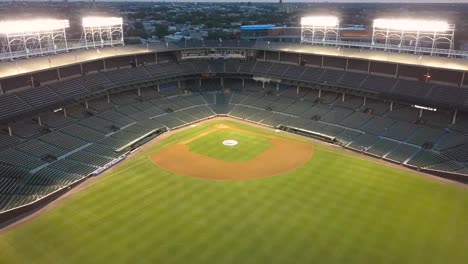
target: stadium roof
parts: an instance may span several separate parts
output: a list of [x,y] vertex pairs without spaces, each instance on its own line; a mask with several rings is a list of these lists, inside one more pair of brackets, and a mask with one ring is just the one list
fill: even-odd
[[[349,58],[411,65],[461,71],[468,71],[468,60],[424,55],[425,56],[401,53],[365,50],[361,50],[353,48],[314,46],[280,43],[276,43],[266,44],[252,46],[245,49],[266,49],[274,51],[280,51],[329,56],[335,56]],[[0,78],[5,78],[34,72],[47,70],[51,68],[61,67],[89,61],[126,55],[142,54],[156,51],[161,52],[182,49],[172,44],[168,46],[161,44],[156,46],[150,45],[148,49],[145,45],[131,45],[123,47],[117,47],[76,51],[56,55],[48,57],[38,57],[10,62],[4,62],[0,63]]]
[[390,52],[366,50],[361,50],[353,48],[343,48],[316,46],[307,46],[303,45],[297,48],[278,48],[278,50],[308,54],[312,54],[329,56],[333,56],[356,59],[368,60],[382,62],[402,64],[427,67],[460,71],[468,71],[468,60],[456,58],[440,57],[425,55],[418,55],[403,53]]

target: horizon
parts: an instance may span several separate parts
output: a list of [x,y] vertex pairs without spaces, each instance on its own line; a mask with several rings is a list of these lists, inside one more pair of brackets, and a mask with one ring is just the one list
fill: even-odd
[[[468,0],[401,0],[305,0],[301,1],[293,0],[283,0],[283,3],[349,3],[349,4],[356,3],[367,3],[371,4],[375,3],[382,4],[450,4],[468,4]],[[257,3],[278,3],[279,0],[232,0],[227,1],[219,0],[164,0],[160,1],[150,0],[95,0],[95,2],[143,2],[166,3],[233,3],[246,3],[250,2]],[[64,0],[0,0],[0,2],[64,2]],[[68,2],[93,2],[93,0],[68,0]]]

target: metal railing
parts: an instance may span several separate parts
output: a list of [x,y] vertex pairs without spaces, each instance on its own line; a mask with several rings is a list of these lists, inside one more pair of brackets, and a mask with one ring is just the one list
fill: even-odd
[[54,48],[50,47],[45,48],[25,49],[18,51],[13,51],[9,52],[7,49],[3,49],[3,51],[0,51],[0,61],[10,61],[19,59],[23,59],[33,57],[45,56],[68,52],[76,50],[80,50],[92,48],[99,48],[124,45],[122,41],[112,40],[104,41],[99,43],[99,45],[95,45],[91,43],[88,44],[81,40],[68,40],[66,44],[64,43],[56,44]]
[[[437,49],[409,46],[363,42],[326,40],[319,40],[312,43],[305,43],[301,44],[297,43],[278,42],[274,42],[259,40],[254,41],[242,40],[187,40],[189,41],[171,42],[166,42],[146,44],[148,52],[201,48],[235,48],[254,49],[277,50],[298,50],[310,47],[337,47],[337,55],[341,47],[346,48],[353,48],[361,50],[370,50],[412,54],[429,55],[468,59],[468,51],[445,49]],[[87,46],[85,42],[78,40],[69,40],[67,45],[63,44],[52,49],[44,49],[24,50],[10,53],[4,51],[0,53],[0,61],[5,61],[33,57],[52,55],[71,51],[123,45],[124,43],[120,41],[106,41],[95,46],[91,44]]]

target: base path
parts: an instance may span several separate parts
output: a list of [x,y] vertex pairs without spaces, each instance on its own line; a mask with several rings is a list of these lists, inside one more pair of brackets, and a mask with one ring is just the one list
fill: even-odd
[[236,180],[260,178],[273,176],[286,173],[300,167],[310,160],[313,154],[313,146],[310,144],[293,140],[241,130],[247,133],[251,133],[269,138],[272,144],[270,148],[253,159],[243,162],[229,162],[217,159],[196,153],[190,151],[187,144],[195,139],[206,135],[220,129],[233,130],[239,130],[241,129],[230,127],[217,127],[207,132],[201,134],[187,141],[181,142],[154,153],[148,157],[159,167],[177,174],[201,178],[221,180]]

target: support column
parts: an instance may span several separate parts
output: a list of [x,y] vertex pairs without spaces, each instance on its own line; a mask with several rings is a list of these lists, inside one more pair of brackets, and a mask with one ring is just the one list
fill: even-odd
[[300,65],[302,60],[302,54],[299,54],[298,58],[299,57],[298,61],[298,65]]
[[157,86],[157,90],[159,94],[160,91],[160,84],[158,81]]
[[419,116],[419,118],[422,118],[423,110],[424,109],[420,109]]
[[57,68],[57,74],[58,80],[61,80],[61,76],[59,68]]
[[390,106],[390,112],[393,111],[393,103],[394,105],[393,101],[391,101]]
[[243,76],[242,81],[242,87],[245,87],[245,79]]
[[11,125],[8,125],[8,130],[9,136],[12,136],[12,132]]
[[1,81],[0,83],[0,95],[3,95],[4,93],[1,85]]
[[456,123],[456,121],[458,113],[458,109],[456,109],[454,113],[452,121],[452,125],[455,125]]
[[105,73],[107,71],[106,67],[106,63],[104,58],[103,61],[103,69]]
[[89,109],[88,102],[89,101],[85,100],[85,109]]
[[265,82],[262,82],[262,87],[264,90],[265,86]]
[[155,63],[158,64],[158,57],[156,51],[155,54]]
[[39,126],[42,126],[42,123],[41,118],[42,117],[38,116],[38,122]]
[[279,92],[279,85],[280,83],[278,81],[276,89],[277,93]]
[[31,83],[31,87],[34,88],[35,88],[34,85],[35,87],[34,82],[34,77],[32,76],[30,77]]
[[321,68],[323,68],[324,64],[324,56],[322,56],[321,59]]
[[321,94],[322,90],[320,88],[319,91],[318,98],[321,98]]
[[141,91],[139,86],[137,89],[138,96],[141,97]]
[[178,90],[179,89],[181,88],[180,80],[178,80],[177,83]]
[[368,63],[368,71],[367,69],[368,74],[370,74],[371,64],[369,60]]
[[394,77],[397,78],[398,78],[399,64],[397,64],[396,67],[396,69]]
[[465,73],[467,72],[463,72],[461,82],[460,83],[460,87],[462,87],[464,83],[465,77]]
[[365,95],[363,105],[366,106],[367,97]]
[[345,71],[349,70],[348,69],[349,61],[349,59],[346,59]]
[[110,103],[110,96],[109,92],[106,93],[107,97],[107,102]]
[[345,93],[343,93],[342,96],[342,102],[346,101],[345,100]]
[[67,117],[67,114],[65,106],[63,109],[64,116]]
[[300,89],[298,85],[297,87],[297,94],[299,94],[299,89]]
[[84,64],[80,63],[81,75],[85,75],[83,67],[83,65]]

